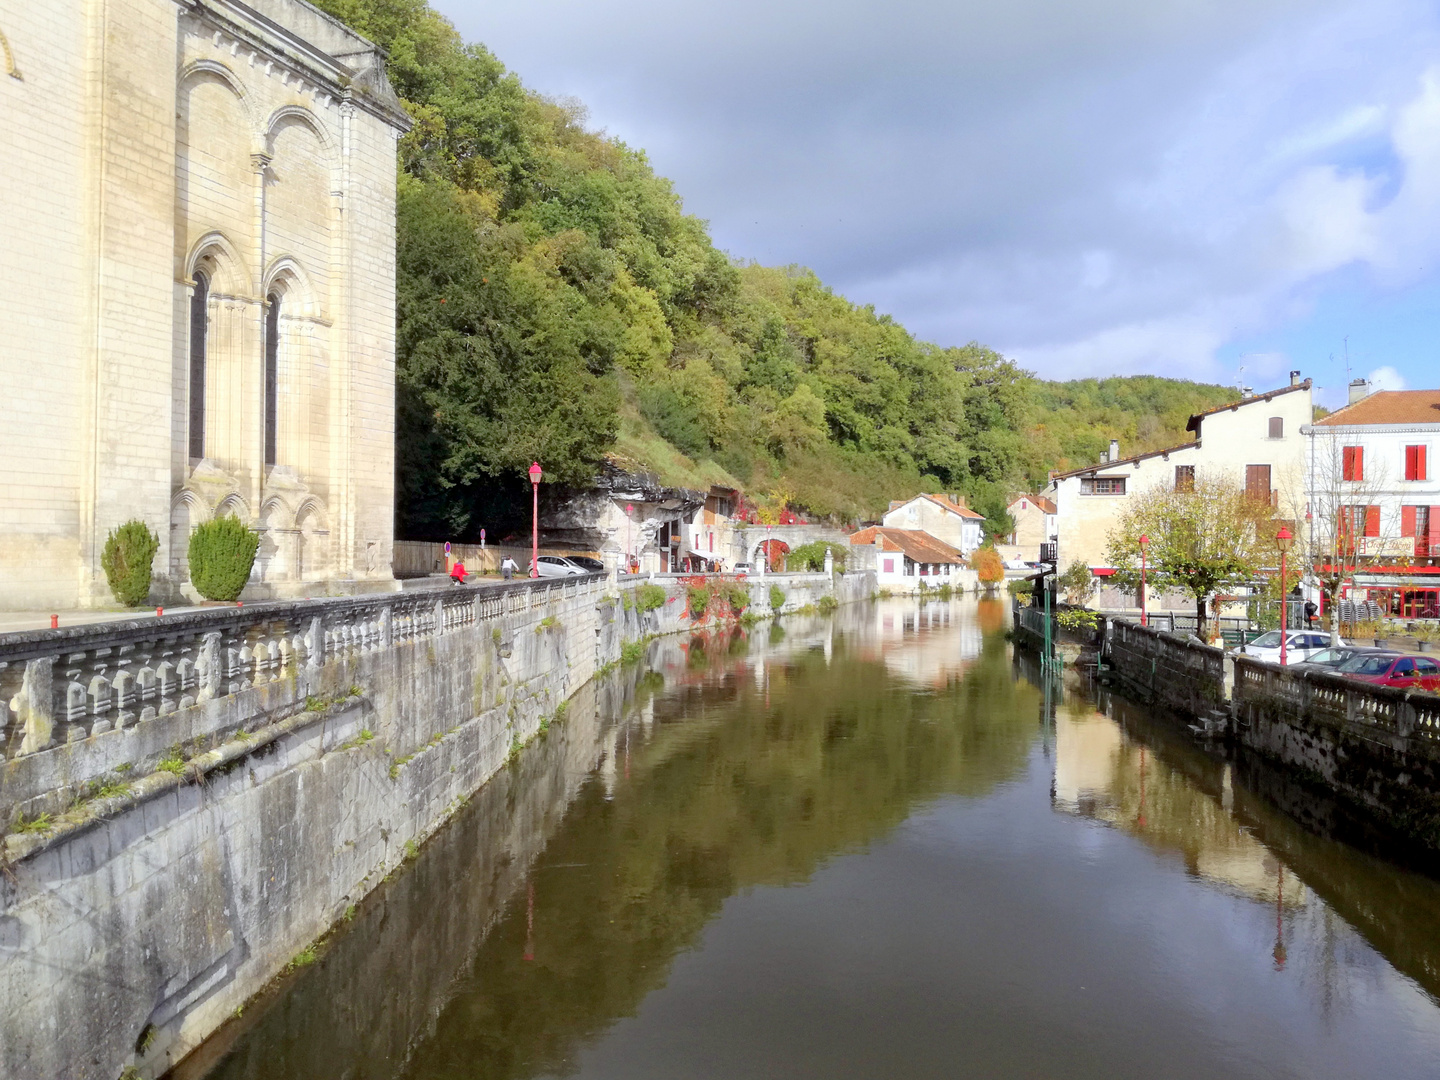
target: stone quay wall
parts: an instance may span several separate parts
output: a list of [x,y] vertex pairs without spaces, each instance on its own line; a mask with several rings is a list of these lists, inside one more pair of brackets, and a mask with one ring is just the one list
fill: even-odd
[[[1133,696],[1200,720],[1238,746],[1286,767],[1302,782],[1320,786],[1426,852],[1440,854],[1440,695],[1367,684],[1328,672],[1282,666],[1111,617],[1102,617],[1102,662],[1104,670]],[[1037,647],[1043,633],[1043,614],[1017,605],[1015,612],[1016,640],[1027,647]]]
[[[261,605],[0,637],[0,749],[0,821],[7,829],[0,852],[0,1076],[113,1080],[132,1065],[142,1077],[159,1076],[190,1052],[397,867],[527,742],[563,712],[562,705],[631,643],[705,624],[690,617],[684,580],[659,581],[667,600],[649,612],[614,596],[602,575],[359,598]],[[873,593],[868,575],[772,575],[747,583],[757,613],[769,612],[768,589],[779,585],[791,611],[830,595],[845,603]]]

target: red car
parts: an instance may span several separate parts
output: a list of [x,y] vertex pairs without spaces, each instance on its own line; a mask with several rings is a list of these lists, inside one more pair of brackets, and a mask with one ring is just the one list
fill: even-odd
[[1347,677],[1374,684],[1409,689],[1420,689],[1432,692],[1440,692],[1440,666],[1433,657],[1421,655],[1359,655],[1342,664],[1337,671]]

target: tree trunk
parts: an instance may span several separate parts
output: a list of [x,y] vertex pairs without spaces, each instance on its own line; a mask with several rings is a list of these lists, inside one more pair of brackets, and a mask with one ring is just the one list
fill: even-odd
[[1197,636],[1202,641],[1208,641],[1206,600],[1203,595],[1197,595],[1196,600],[1197,628]]

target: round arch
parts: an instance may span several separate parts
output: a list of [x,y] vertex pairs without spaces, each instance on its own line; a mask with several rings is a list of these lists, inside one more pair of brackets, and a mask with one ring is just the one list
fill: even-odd
[[259,125],[254,101],[237,75],[227,66],[215,60],[206,58],[193,61],[182,69],[177,80],[177,93],[183,90],[187,82],[198,79],[210,78],[226,86],[239,100],[247,118],[247,123],[252,130]]
[[309,127],[317,137],[327,154],[333,163],[336,151],[335,141],[321,120],[310,110],[302,106],[291,104],[280,107],[271,115],[265,125],[263,139],[265,153],[272,153],[275,136],[280,126],[288,120],[293,120]]
[[206,233],[196,241],[187,257],[184,269],[185,281],[193,284],[197,270],[205,272],[209,278],[211,292],[236,296],[247,294],[251,280],[243,258],[232,242],[219,230]]

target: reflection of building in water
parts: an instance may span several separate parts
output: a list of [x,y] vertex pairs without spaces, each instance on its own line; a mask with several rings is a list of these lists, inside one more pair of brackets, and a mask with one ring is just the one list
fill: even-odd
[[1242,895],[1288,908],[1304,906],[1310,896],[1306,886],[1235,820],[1229,811],[1229,770],[1221,802],[1195,787],[1186,776],[1163,763],[1144,745],[1127,740],[1116,722],[1099,712],[1068,716],[1063,711],[1056,717],[1053,801],[1055,809],[1105,822],[1139,837],[1154,849],[1181,854],[1190,872]]
[[960,611],[960,602],[939,601],[919,604],[912,600],[881,601],[874,608],[874,641],[879,647],[879,654],[890,673],[919,685],[945,686],[950,680],[960,677],[981,652],[983,633],[972,613]]

